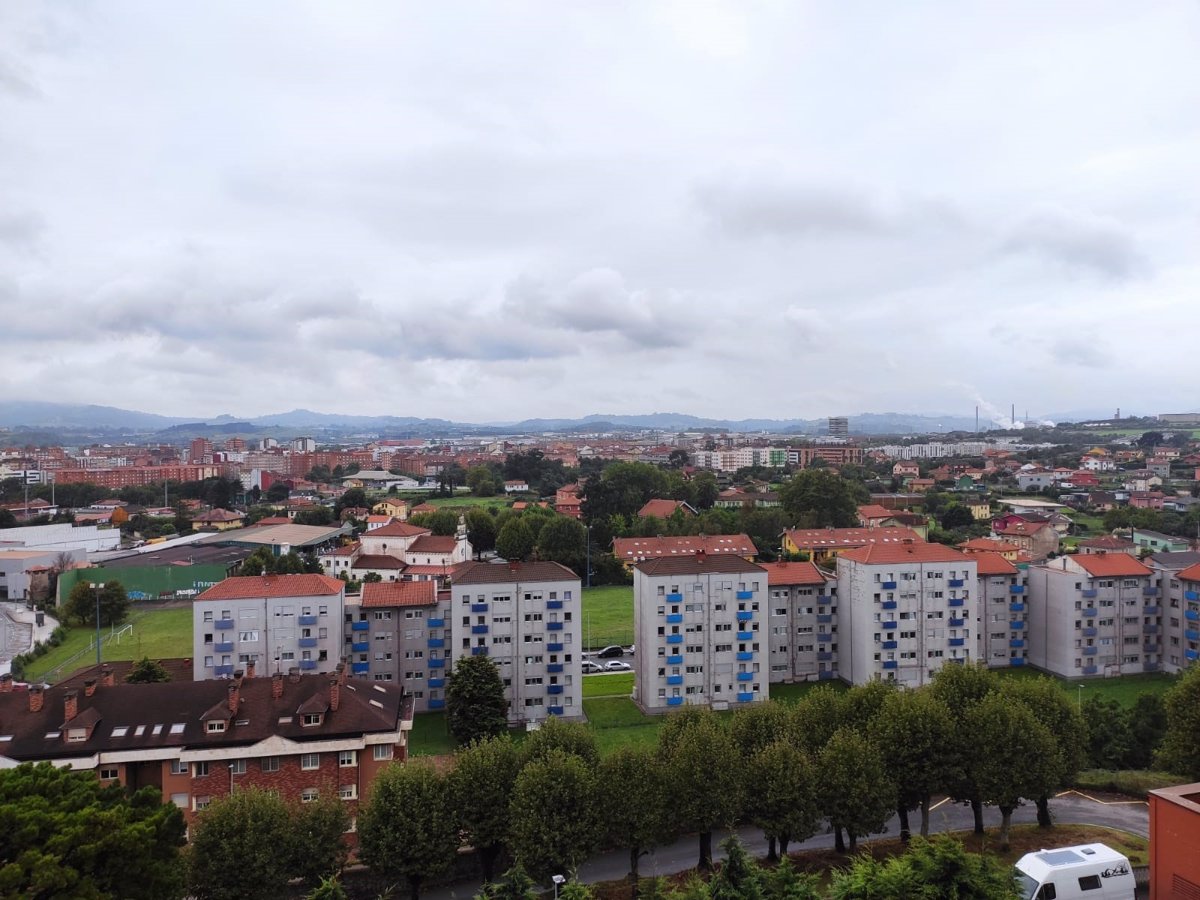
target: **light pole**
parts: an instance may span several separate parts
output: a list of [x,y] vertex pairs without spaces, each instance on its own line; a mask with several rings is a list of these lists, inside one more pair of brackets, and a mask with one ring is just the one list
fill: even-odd
[[552,875],[552,881],[554,885],[554,896],[555,900],[558,900],[559,887],[566,881],[565,876],[558,874]]
[[92,582],[91,587],[93,588],[95,596],[95,616],[96,638],[96,661],[98,667],[101,663],[101,643],[100,620],[100,598],[101,584]]
[[1082,690],[1084,689],[1084,685],[1080,684],[1077,687],[1077,708],[1081,715],[1082,695]]

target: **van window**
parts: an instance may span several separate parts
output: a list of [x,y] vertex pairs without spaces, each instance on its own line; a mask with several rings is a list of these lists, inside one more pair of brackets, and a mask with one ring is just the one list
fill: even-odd
[[1036,900],[1056,900],[1056,889],[1054,883],[1047,883],[1042,886],[1037,895]]
[[1101,881],[1099,875],[1091,875],[1078,878],[1081,891],[1086,891],[1097,890],[1101,888]]

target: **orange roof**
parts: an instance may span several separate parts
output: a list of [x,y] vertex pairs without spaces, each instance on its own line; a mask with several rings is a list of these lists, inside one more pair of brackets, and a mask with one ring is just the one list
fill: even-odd
[[426,606],[437,604],[436,585],[433,581],[410,581],[406,582],[365,582],[362,589],[361,606],[371,607]]
[[431,534],[430,529],[403,522],[395,522],[367,532],[369,537],[413,537]]
[[319,574],[288,574],[284,575],[249,576],[230,577],[208,589],[195,599],[201,601],[294,597],[341,594],[345,584],[337,579]]
[[998,575],[1012,575],[1017,573],[1017,568],[997,552],[978,552],[971,554],[971,559],[977,563],[978,574],[987,576]]
[[989,538],[976,538],[957,544],[958,548],[965,552],[986,553],[1000,553],[1017,552],[1021,549],[1016,545],[1006,542]]
[[[410,546],[408,552],[413,553],[425,552],[430,553],[452,553],[458,543],[454,536],[440,536],[429,534],[424,534],[417,538]],[[377,529],[373,534],[377,534],[384,529]]]
[[1187,568],[1186,568],[1179,572],[1177,577],[1182,580],[1195,581],[1200,581],[1200,564],[1195,564]]
[[957,562],[965,563],[974,561],[971,557],[945,545],[917,540],[910,543],[871,544],[842,552],[841,558],[867,564]]
[[1147,576],[1153,574],[1151,570],[1128,553],[1113,553],[1102,552],[1076,555],[1071,558],[1092,577],[1132,576]]
[[731,535],[716,535],[669,537],[617,538],[613,540],[613,553],[619,559],[640,560],[693,555],[701,551],[709,555],[732,554],[741,556],[757,554],[757,550],[752,540],[745,534]]
[[768,571],[768,585],[823,585],[829,580],[814,563],[807,561],[779,561],[770,563],[760,563],[761,567]]
[[858,514],[861,519],[866,520],[891,518],[895,512],[877,504],[866,504],[858,507]]
[[1049,522],[1034,522],[1021,521],[1014,522],[1006,526],[1002,524],[994,529],[1001,534],[1032,535],[1045,528],[1049,527]]
[[669,499],[656,498],[647,501],[637,514],[641,518],[653,517],[660,518],[669,518],[677,511],[681,509],[685,512],[691,512],[691,508],[684,501]]
[[883,527],[874,529],[860,528],[790,529],[785,533],[794,545],[800,549],[853,548],[874,544],[899,544],[906,540],[923,542],[917,533],[908,528],[900,527]]
[[1098,549],[1123,551],[1135,546],[1133,541],[1115,536],[1111,534],[1085,540],[1079,542],[1079,546]]

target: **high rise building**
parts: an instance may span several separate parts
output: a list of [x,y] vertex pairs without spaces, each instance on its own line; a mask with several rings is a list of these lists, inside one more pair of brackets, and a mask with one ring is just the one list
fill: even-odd
[[831,437],[837,437],[846,438],[849,434],[848,417],[828,417],[828,432]]

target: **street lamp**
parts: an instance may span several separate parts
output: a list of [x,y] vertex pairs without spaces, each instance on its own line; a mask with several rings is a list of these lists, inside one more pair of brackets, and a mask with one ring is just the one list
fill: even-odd
[[566,881],[565,876],[558,874],[552,875],[552,881],[554,885],[554,898],[557,900],[560,886]]
[[1077,709],[1081,714],[1082,692],[1085,686],[1080,683],[1077,687]]
[[95,596],[95,605],[96,651],[96,662],[98,667],[101,663],[101,644],[100,621],[100,593],[102,585],[98,583],[91,583]]

